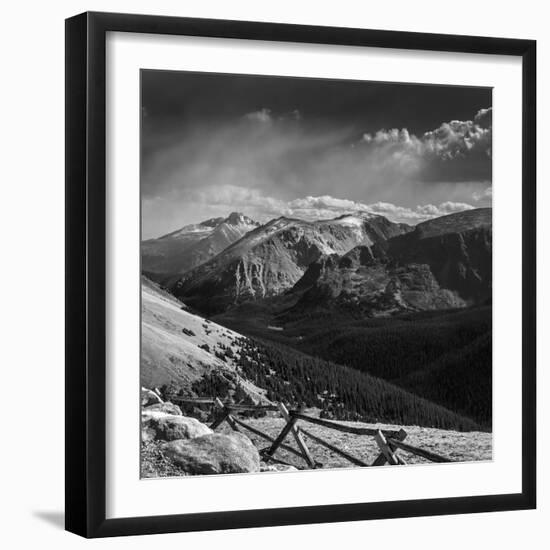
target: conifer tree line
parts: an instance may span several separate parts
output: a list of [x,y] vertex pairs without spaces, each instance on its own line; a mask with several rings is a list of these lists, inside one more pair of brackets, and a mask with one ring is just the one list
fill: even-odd
[[322,416],[340,419],[422,426],[463,431],[480,430],[480,426],[472,420],[404,390],[390,383],[357,370],[322,359],[304,354],[280,344],[254,339],[243,339],[240,343],[242,347],[237,357],[237,363],[240,374],[258,386],[267,390],[267,398],[273,401],[282,401],[294,406],[318,407],[322,409]]

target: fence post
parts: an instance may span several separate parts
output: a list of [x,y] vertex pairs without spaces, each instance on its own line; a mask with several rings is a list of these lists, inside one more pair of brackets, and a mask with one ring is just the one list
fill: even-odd
[[215,429],[216,426],[217,428],[225,419],[234,431],[240,432],[240,431],[232,416],[219,398],[217,396],[214,400],[214,404],[222,413],[221,420],[214,422],[210,429]]
[[[291,428],[291,431],[306,461],[311,468],[316,469],[316,463],[303,439],[299,429],[293,424]],[[283,418],[288,422],[291,420],[289,413],[285,405],[282,402],[278,403],[279,410]]]
[[392,465],[396,465],[400,463],[399,462],[393,452],[390,448],[382,432],[379,429],[375,436],[375,440],[379,447],[387,462]]
[[[382,451],[371,465],[374,466],[381,466],[385,464],[387,460],[385,455]],[[395,438],[395,439],[399,441],[403,441],[408,435],[405,430],[401,429]],[[389,444],[390,449],[394,452],[396,450]],[[401,458],[396,456],[398,462]]]
[[272,457],[275,452],[290,432],[297,420],[295,417],[291,417],[279,435],[268,450],[266,451],[265,456]]

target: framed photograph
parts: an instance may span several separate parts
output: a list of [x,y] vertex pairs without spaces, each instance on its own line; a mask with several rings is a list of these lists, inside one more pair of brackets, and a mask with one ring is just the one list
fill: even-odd
[[80,536],[97,537],[526,509],[535,508],[535,297],[536,43],[526,40],[87,12],[66,20],[66,528]]

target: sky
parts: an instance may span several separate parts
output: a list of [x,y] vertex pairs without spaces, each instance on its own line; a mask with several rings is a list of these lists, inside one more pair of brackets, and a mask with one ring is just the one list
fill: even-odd
[[223,74],[144,70],[141,77],[142,97],[141,164],[142,238],[154,238],[192,223],[238,211],[262,223],[279,216],[307,219],[325,219],[360,210],[381,214],[396,222],[415,224],[437,216],[472,208],[492,205],[492,90],[485,88]]

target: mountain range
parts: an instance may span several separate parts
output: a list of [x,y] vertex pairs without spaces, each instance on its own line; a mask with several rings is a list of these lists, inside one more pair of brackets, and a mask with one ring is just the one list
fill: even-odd
[[390,222],[385,217],[361,212],[329,220],[309,221],[280,217],[254,229],[211,259],[171,281],[169,287],[176,296],[191,306],[208,313],[220,312],[235,304],[277,296],[292,288],[302,277],[312,263],[325,256],[346,254],[350,250],[359,245],[369,249],[376,246],[382,247],[388,239],[412,231],[412,226]]
[[382,216],[361,212],[344,215],[328,220],[309,221],[280,217],[261,225],[241,213],[234,212],[225,218],[214,218],[184,227],[160,238],[142,242],[142,271],[151,278],[162,283],[178,298],[195,309],[208,315],[217,314],[242,303],[263,300],[286,294],[295,294],[297,310],[318,307],[353,307],[370,315],[391,315],[399,312],[458,308],[490,301],[492,289],[492,209],[484,208],[460,212],[423,222],[414,227],[394,223]]

